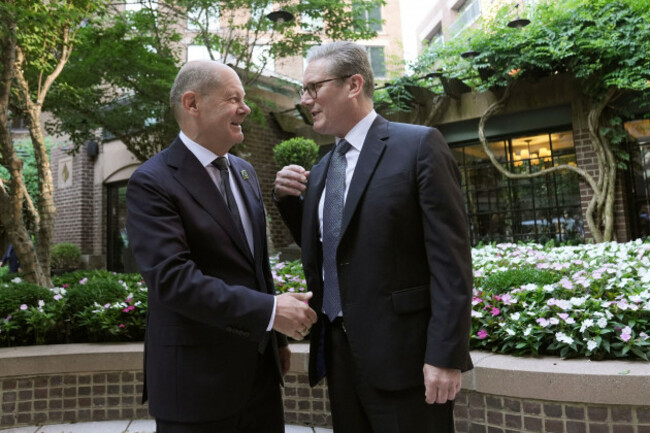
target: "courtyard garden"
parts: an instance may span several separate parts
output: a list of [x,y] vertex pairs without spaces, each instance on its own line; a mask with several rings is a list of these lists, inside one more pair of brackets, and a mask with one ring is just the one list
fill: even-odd
[[[472,334],[470,340],[471,349],[520,356],[552,355],[564,358],[581,357],[597,360],[608,359],[627,359],[648,360],[650,352],[650,240],[624,243],[613,242],[560,247],[527,243],[489,244],[473,248],[474,284],[472,304]],[[119,274],[98,270],[73,272],[53,277],[54,288],[44,288],[24,281],[20,276],[8,275],[4,268],[0,273],[0,347],[27,345],[93,342],[142,341],[146,321],[147,289],[139,274]],[[300,261],[281,262],[276,255],[271,264],[277,292],[305,292],[306,288]]]

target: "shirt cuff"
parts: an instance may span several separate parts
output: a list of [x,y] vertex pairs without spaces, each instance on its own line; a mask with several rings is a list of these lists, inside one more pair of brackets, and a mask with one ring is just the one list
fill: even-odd
[[268,332],[272,330],[273,328],[276,311],[277,303],[277,298],[275,297],[273,298],[274,302],[273,308],[272,310],[272,314],[268,325],[266,331]]

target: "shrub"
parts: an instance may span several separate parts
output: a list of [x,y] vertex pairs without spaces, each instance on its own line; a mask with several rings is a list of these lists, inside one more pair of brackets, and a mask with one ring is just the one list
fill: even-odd
[[44,300],[51,297],[51,292],[47,289],[31,283],[23,281],[21,279],[14,276],[14,280],[21,280],[17,282],[0,283],[0,318],[4,318],[10,315],[15,311],[18,310],[21,305],[34,306],[38,305],[38,300]]
[[484,280],[482,284],[484,288],[489,288],[496,293],[503,293],[526,284],[540,284],[542,285],[555,283],[561,280],[562,276],[560,273],[527,267],[516,269],[510,269],[492,274]]
[[291,139],[283,141],[274,147],[273,151],[274,155],[274,160],[279,168],[289,165],[294,164],[302,166],[309,171],[316,161],[319,147],[313,140],[300,137],[296,137]]
[[67,243],[60,243],[52,246],[51,255],[51,264],[53,269],[76,269],[80,263],[81,253],[79,249],[75,244]]

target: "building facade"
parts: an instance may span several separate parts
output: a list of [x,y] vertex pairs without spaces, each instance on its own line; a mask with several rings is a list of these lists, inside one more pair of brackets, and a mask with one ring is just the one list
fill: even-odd
[[[119,140],[108,138],[96,147],[90,147],[73,156],[65,145],[52,150],[51,160],[55,186],[54,197],[57,214],[54,233],[54,243],[71,242],[79,246],[85,263],[92,268],[104,268],[119,272],[137,272],[125,232],[126,217],[126,203],[125,196],[128,179],[140,163]],[[269,239],[272,251],[277,251],[293,242],[270,198],[271,191],[278,167],[274,163],[272,150],[275,145],[298,134],[316,139],[319,144],[333,144],[333,137],[318,136],[304,123],[295,107],[299,102],[297,91],[305,64],[303,55],[267,62],[264,73],[253,87],[246,90],[249,95],[266,102],[264,124],[258,124],[250,120],[245,121],[245,141],[235,150],[256,168],[264,197],[268,220]],[[383,21],[375,27],[379,34],[372,40],[358,42],[367,48],[374,69],[379,81],[392,74],[403,75],[399,0],[387,0],[386,5],[372,11],[367,17]],[[189,23],[179,23],[179,29],[184,32],[181,49],[183,61],[209,58],[206,48],[194,44],[195,28]],[[210,28],[216,31],[223,30],[224,21],[216,17],[210,17]],[[128,0],[121,8],[128,10],[137,10],[142,7],[140,0]],[[264,53],[264,44],[260,43],[260,54]],[[299,25],[304,17],[296,17]],[[271,3],[268,13],[275,8]]]

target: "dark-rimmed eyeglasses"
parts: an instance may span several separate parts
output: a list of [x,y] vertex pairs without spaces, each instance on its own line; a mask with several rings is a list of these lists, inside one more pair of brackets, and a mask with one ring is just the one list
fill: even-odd
[[299,89],[298,94],[302,98],[306,92],[314,100],[318,97],[317,93],[321,86],[325,83],[336,80],[343,79],[347,79],[353,75],[347,75],[345,76],[332,78],[308,84],[304,88]]

